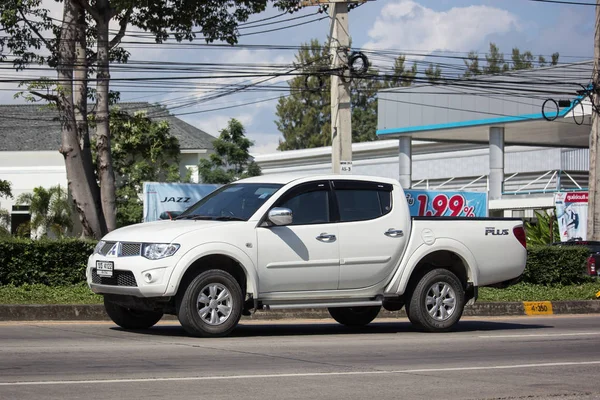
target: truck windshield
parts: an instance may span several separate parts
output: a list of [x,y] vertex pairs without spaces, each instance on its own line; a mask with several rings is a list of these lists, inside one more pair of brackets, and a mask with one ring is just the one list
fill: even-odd
[[216,190],[193,205],[175,219],[202,219],[225,220],[247,220],[283,185],[277,184],[241,183],[226,185]]

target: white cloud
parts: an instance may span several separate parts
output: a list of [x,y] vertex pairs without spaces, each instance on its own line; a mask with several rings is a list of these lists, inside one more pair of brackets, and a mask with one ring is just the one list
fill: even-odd
[[235,118],[243,124],[246,130],[252,123],[256,114],[244,113],[245,114],[231,115],[212,115],[207,118],[203,117],[199,117],[190,118],[189,123],[216,137],[218,136],[221,130],[227,127],[227,124],[231,118]]
[[495,7],[481,6],[456,7],[445,11],[437,11],[423,6],[412,0],[397,0],[384,6],[368,34],[371,40],[363,46],[369,49],[399,49],[423,51],[444,50],[454,50],[467,51],[480,47],[481,43],[486,43],[486,36],[496,33],[503,33],[513,30],[520,30],[518,18],[509,12]]
[[281,133],[257,133],[253,134],[251,133],[247,135],[250,139],[254,141],[254,146],[250,150],[252,155],[275,153],[279,144],[279,140],[281,137]]

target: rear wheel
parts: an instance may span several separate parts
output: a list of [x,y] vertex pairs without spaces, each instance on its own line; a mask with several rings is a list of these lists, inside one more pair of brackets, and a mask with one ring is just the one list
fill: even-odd
[[434,269],[423,276],[416,285],[406,309],[410,321],[417,327],[426,331],[435,332],[441,332],[450,330],[459,320],[463,312],[465,301],[465,294],[463,286],[455,274],[445,269]]
[[355,327],[367,325],[375,319],[379,313],[381,308],[380,306],[370,306],[366,307],[352,307],[330,308],[328,310],[332,318],[336,320],[339,323],[348,326]]
[[108,315],[114,323],[125,329],[146,329],[151,327],[157,323],[163,316],[163,313],[158,311],[153,311],[139,310],[127,308],[110,301],[105,298],[104,303],[105,309]]
[[242,313],[243,303],[243,294],[240,286],[233,276],[222,270],[208,270],[197,276],[185,290],[179,303],[178,312],[178,318],[184,329],[193,336],[212,337],[226,336],[237,326]]

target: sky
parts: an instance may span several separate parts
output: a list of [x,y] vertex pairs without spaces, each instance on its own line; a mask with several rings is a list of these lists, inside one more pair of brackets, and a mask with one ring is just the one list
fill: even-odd
[[[516,47],[549,57],[553,52],[560,52],[560,62],[579,61],[593,57],[594,6],[562,5],[526,0],[373,0],[349,12],[349,25],[353,47],[409,53],[430,54],[451,54],[478,51],[483,56],[493,41],[506,56]],[[129,88],[121,92],[121,101],[145,101],[162,103],[168,107],[186,105],[171,110],[178,117],[216,137],[231,118],[238,118],[246,129],[246,134],[255,144],[251,151],[254,155],[275,152],[281,135],[274,124],[277,99],[221,110],[214,109],[275,98],[283,92],[250,91],[239,93],[209,101],[202,101],[209,93],[200,84],[174,89],[174,85],[166,84],[156,92],[142,92],[145,83],[139,82],[139,89]],[[294,62],[295,50],[258,50],[246,47],[210,48],[197,46],[141,45],[124,44],[131,53],[131,59],[165,63],[174,61],[196,63],[257,63],[286,65]],[[239,45],[281,45],[298,46],[315,38],[324,41],[329,31],[329,18],[284,30],[239,37]],[[13,99],[14,84],[0,84],[0,104],[18,103],[23,100]],[[243,29],[243,33],[260,31],[317,19],[325,14],[318,15],[270,26]],[[316,13],[316,7],[307,7],[294,14],[267,21],[271,22]],[[210,82],[254,82],[263,78],[249,80],[214,77]],[[50,0],[43,0],[60,19],[61,4]],[[270,9],[250,20],[267,18],[280,14],[278,10]],[[285,85],[286,77],[278,77],[268,82]],[[17,76],[15,72],[3,69],[0,76]],[[112,77],[132,76],[113,71]],[[32,71],[17,75],[37,74]],[[372,60],[376,67],[381,60]]]

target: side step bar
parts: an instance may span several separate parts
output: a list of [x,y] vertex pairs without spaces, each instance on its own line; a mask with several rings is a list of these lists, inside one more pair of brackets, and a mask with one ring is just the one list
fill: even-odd
[[365,301],[334,302],[299,303],[290,303],[282,304],[284,303],[275,304],[263,305],[263,310],[295,309],[310,308],[324,308],[347,307],[358,307],[379,306],[383,305],[381,300],[367,300]]

